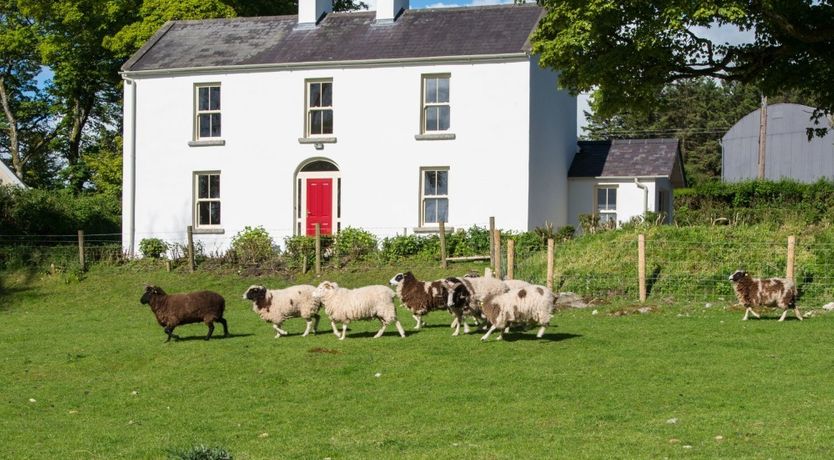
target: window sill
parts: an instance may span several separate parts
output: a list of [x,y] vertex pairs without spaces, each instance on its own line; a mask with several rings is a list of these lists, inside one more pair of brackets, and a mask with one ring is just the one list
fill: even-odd
[[[418,234],[435,234],[439,233],[439,227],[416,227],[412,229],[413,233]],[[444,230],[446,234],[450,233],[455,231],[454,227],[445,227]]]
[[222,228],[195,228],[192,230],[192,234],[224,234],[225,230]]
[[303,138],[298,138],[298,142],[301,144],[334,144],[338,141],[336,137],[301,137]]
[[456,139],[456,134],[452,133],[427,133],[423,134],[419,134],[415,135],[415,140],[421,141],[426,140],[452,140]]
[[215,146],[225,146],[225,140],[221,139],[205,139],[203,140],[189,141],[188,144],[189,147]]

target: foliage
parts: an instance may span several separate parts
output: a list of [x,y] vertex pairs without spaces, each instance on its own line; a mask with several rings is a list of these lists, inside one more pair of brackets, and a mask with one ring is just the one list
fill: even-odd
[[145,238],[140,241],[139,246],[140,251],[144,257],[158,259],[162,257],[170,246],[163,240],[158,238]]
[[356,228],[348,227],[341,230],[335,239],[335,248],[340,257],[345,256],[351,260],[363,260],[377,251],[378,243],[376,236],[369,232]]
[[439,237],[435,235],[422,236],[413,234],[411,235],[399,235],[392,237],[387,237],[382,240],[380,253],[383,260],[388,261],[395,261],[411,257],[415,257],[422,260],[436,260],[440,254],[439,243]]
[[53,191],[34,189],[21,189],[16,187],[0,186],[0,226],[3,234],[44,235],[73,235],[79,230],[94,234],[111,233],[120,232],[121,211],[118,203],[103,195],[86,194],[76,195],[67,190]]
[[185,449],[171,449],[168,453],[170,458],[174,460],[232,460],[232,456],[227,449],[221,447],[207,446],[201,444]]
[[489,254],[490,244],[491,239],[489,229],[475,225],[467,229],[457,231],[446,235],[447,256],[469,256]]
[[[560,85],[577,92],[594,90],[598,98],[596,108],[601,117],[608,117],[624,109],[647,111],[655,101],[655,97],[668,83],[684,79],[703,77],[751,84],[768,96],[794,90],[814,98],[820,108],[830,113],[834,108],[834,74],[830,71],[834,58],[834,30],[831,26],[834,9],[832,1],[810,2],[743,2],[738,0],[641,2],[622,0],[588,2],[584,0],[539,0],[548,9],[533,38],[533,51],[539,54],[541,65],[560,70]],[[716,25],[749,32],[751,43],[730,44],[710,40],[700,31]]]
[[265,229],[261,226],[254,228],[247,226],[233,237],[231,243],[231,248],[238,260],[245,264],[252,264],[266,261],[275,255],[274,244],[273,239]]

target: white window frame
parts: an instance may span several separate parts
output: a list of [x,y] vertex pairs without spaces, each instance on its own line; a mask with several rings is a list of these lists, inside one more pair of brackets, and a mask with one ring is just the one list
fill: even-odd
[[[419,228],[432,227],[439,227],[439,222],[427,222],[425,214],[425,199],[446,199],[446,219],[443,224],[449,223],[450,198],[449,197],[449,172],[450,168],[447,166],[441,166],[437,167],[420,167],[420,178],[419,183],[420,187],[419,194]],[[426,195],[425,190],[426,172],[446,172],[446,194]]]
[[[451,80],[451,74],[446,73],[444,74],[426,74],[421,76],[421,105],[420,128],[420,133],[425,134],[432,134],[447,133],[451,131]],[[427,120],[426,113],[429,108],[444,106],[449,108],[449,126],[445,129],[430,129],[426,126]],[[428,81],[435,79],[444,79],[448,81],[449,92],[447,101],[443,102],[427,102],[427,87]]]
[[[222,229],[222,197],[219,192],[216,198],[204,197],[200,197],[199,180],[201,176],[209,176],[209,188],[211,184],[210,176],[218,176],[218,185],[222,176],[220,171],[195,171],[193,174],[193,223],[194,229]],[[200,224],[200,218],[199,205],[204,202],[217,202],[220,206],[220,219],[218,223],[214,224]],[[209,195],[212,194],[209,189]],[[222,185],[220,188],[222,192]]]
[[[193,137],[195,141],[206,140],[215,140],[222,139],[222,90],[220,82],[213,82],[211,83],[199,83],[194,85],[194,133]],[[220,131],[217,136],[201,136],[200,116],[217,114],[220,119],[221,123]],[[200,110],[200,90],[204,88],[209,88],[209,95],[210,97],[212,87],[218,88],[220,102],[217,109]],[[208,132],[211,132],[210,127]]]
[[[609,209],[601,210],[599,200],[599,190],[613,190],[615,194],[617,204],[619,201],[618,191],[619,187],[618,184],[599,184],[594,187],[594,213],[599,219],[599,224],[604,226],[607,225],[611,225],[618,226],[617,213],[617,205],[616,202],[613,209]],[[608,206],[609,196],[607,191],[606,196],[606,209]]]
[[[321,78],[319,79],[311,79],[305,80],[305,137],[309,138],[322,137],[333,137],[335,134],[335,115],[333,99],[335,95],[333,82],[333,78]],[[329,106],[322,106],[311,107],[310,102],[311,86],[317,84],[330,84],[331,90],[331,98]],[[312,112],[316,111],[324,112],[330,110],[332,119],[331,128],[331,132],[327,133],[312,133]],[[322,120],[322,131],[324,124]]]

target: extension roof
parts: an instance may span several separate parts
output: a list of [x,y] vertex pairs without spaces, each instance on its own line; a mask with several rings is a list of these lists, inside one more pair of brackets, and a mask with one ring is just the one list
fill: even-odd
[[298,27],[298,16],[251,17],[189,21],[169,21],[121,67],[123,71],[159,71],[183,69],[280,64],[286,65],[337,62],[504,55],[530,52],[529,38],[545,10],[533,4],[476,7],[406,10],[392,23],[375,23],[375,11],[365,12],[329,13],[314,27]]
[[616,139],[603,141],[578,141],[579,151],[574,157],[568,175],[573,178],[588,177],[598,178],[655,177],[668,177],[675,187],[686,187],[686,181],[679,146],[678,139]]

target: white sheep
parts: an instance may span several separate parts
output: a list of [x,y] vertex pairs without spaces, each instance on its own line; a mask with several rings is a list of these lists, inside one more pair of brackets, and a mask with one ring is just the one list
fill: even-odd
[[[464,298],[463,311],[465,314],[473,316],[478,321],[481,317],[481,304],[486,297],[493,295],[501,294],[509,290],[504,282],[496,278],[489,276],[483,277],[451,277],[446,279],[449,292],[447,299],[447,307],[453,310]],[[451,326],[456,329],[454,335],[458,335],[460,328],[462,322],[464,327],[464,333],[469,333],[469,326],[465,321],[458,321],[456,317]]]
[[515,289],[519,289],[531,286],[533,284],[526,281],[515,279],[509,279],[507,280],[503,280],[504,285],[506,286],[508,290]]
[[505,293],[487,297],[482,307],[482,316],[492,324],[481,340],[485,342],[495,329],[501,330],[498,340],[502,339],[504,331],[512,324],[531,324],[540,326],[537,337],[541,339],[553,314],[554,302],[554,296],[551,290],[543,286],[532,285],[525,288],[511,290]]
[[[394,291],[386,286],[375,285],[352,289],[340,288],[336,282],[324,281],[312,292],[312,297],[322,303],[330,319],[333,332],[340,340],[344,340],[348,324],[354,320],[379,319],[382,325],[374,338],[381,337],[388,324],[394,322],[401,337],[405,337],[405,333],[400,323],[397,319],[395,306],[393,301]],[[342,331],[340,335],[335,322],[342,322]]]
[[253,302],[252,309],[264,320],[271,323],[276,332],[276,338],[289,334],[280,327],[284,321],[290,318],[300,317],[306,320],[306,328],[302,336],[307,336],[311,331],[315,335],[320,317],[318,313],[320,308],[320,303],[311,297],[315,287],[310,285],[301,285],[289,287],[284,289],[268,290],[264,286],[254,285],[248,288],[242,297]]

